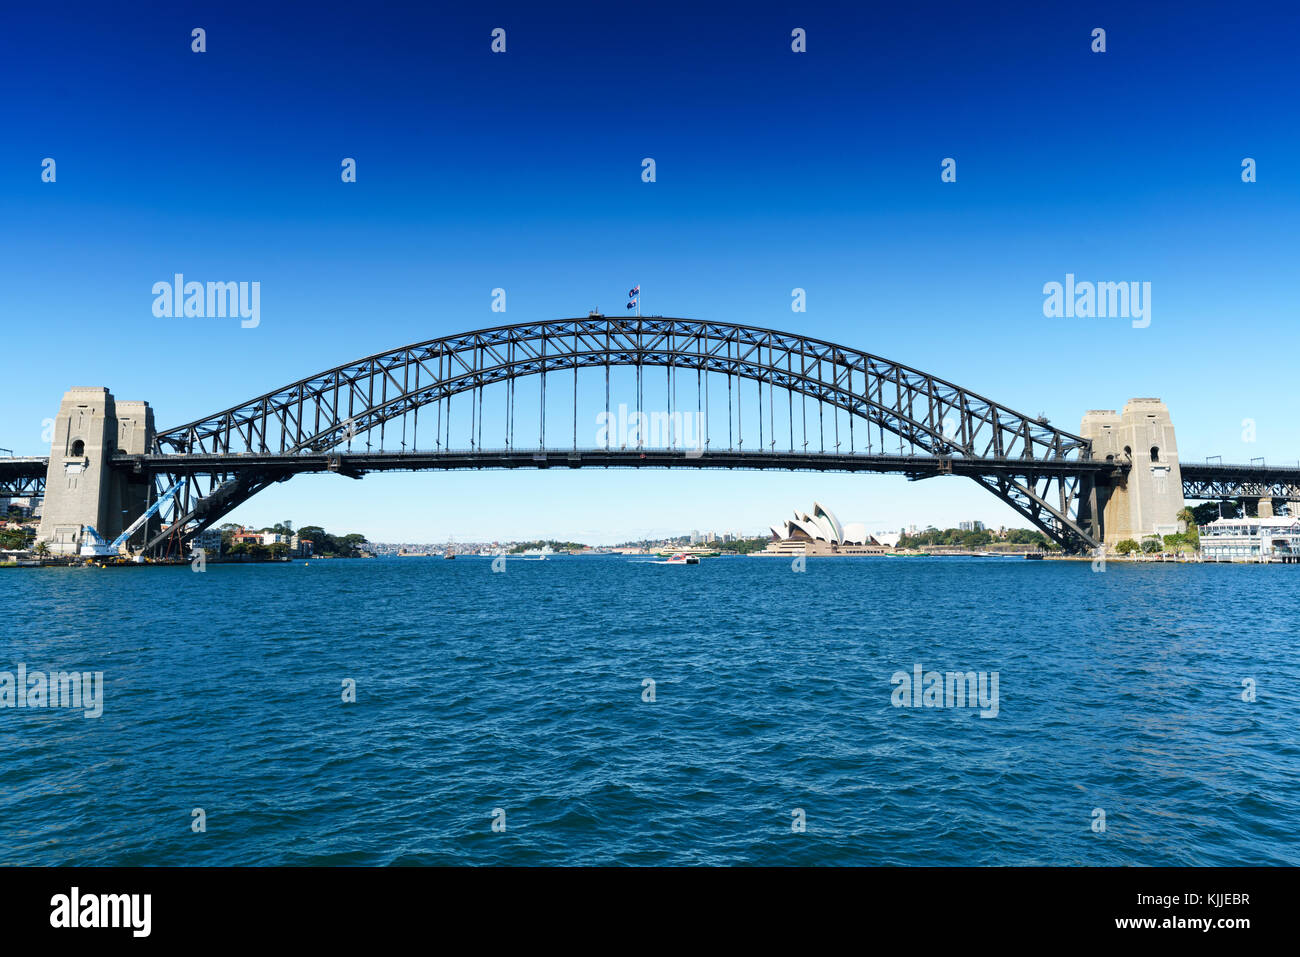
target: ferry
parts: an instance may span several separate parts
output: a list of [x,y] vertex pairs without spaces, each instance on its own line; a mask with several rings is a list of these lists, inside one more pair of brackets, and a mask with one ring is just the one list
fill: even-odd
[[695,547],[689,547],[679,551],[671,552],[666,550],[656,551],[657,557],[664,558],[674,557],[678,555],[701,558],[720,557],[722,553],[718,550]]
[[527,560],[546,560],[555,554],[554,549],[548,544],[539,549],[528,549],[522,552],[522,557]]
[[662,561],[654,561],[653,564],[670,565],[689,565],[700,564],[700,557],[696,555],[679,552]]

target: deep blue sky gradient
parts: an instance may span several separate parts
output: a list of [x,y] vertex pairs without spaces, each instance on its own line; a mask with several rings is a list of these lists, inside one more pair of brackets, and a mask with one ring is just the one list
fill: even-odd
[[[1295,396],[1300,153],[1295,52],[1300,16],[1293,5],[907,4],[432,5],[226,3],[13,7],[0,36],[0,315],[9,334],[0,446],[42,453],[41,427],[69,385],[107,385],[118,397],[150,400],[160,427],[176,425],[349,359],[414,341],[500,323],[621,310],[628,285],[641,283],[647,312],[745,322],[815,335],[919,367],[1072,430],[1087,408],[1118,408],[1130,396],[1160,395],[1171,407],[1183,458],[1300,460]],[[983,491],[958,479],[909,485],[900,477],[586,472],[301,478],[260,495],[233,516],[258,525],[289,517],[391,540],[556,536],[604,540],[700,528],[760,529],[816,499],[875,528],[962,520],[1025,524]],[[1152,282],[1152,325],[1134,330],[1125,319],[1044,319],[1042,286],[1070,272],[1082,279]],[[191,279],[261,281],[262,323],[153,317],[151,285],[179,271]],[[343,156],[358,159],[358,183],[339,182]],[[940,159],[957,158],[958,183],[940,183]],[[208,53],[190,53],[192,27],[207,29]],[[1108,30],[1108,53],[1089,52],[1094,26]],[[492,55],[489,32],[508,30],[508,53]],[[794,26],[808,30],[808,53],[789,51]],[[507,289],[508,313],[490,312],[490,290]],[[807,289],[808,312],[790,312],[790,289]],[[40,182],[43,157],[58,160],[58,183]],[[1244,156],[1258,160],[1259,182],[1240,182]],[[658,182],[640,182],[644,156],[656,158]],[[1257,442],[1242,442],[1244,418],[1256,420]]]

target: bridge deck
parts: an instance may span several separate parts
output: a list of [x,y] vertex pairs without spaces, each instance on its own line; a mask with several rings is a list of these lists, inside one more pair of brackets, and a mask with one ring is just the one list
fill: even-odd
[[42,478],[46,475],[48,464],[48,457],[26,456],[24,457],[0,457],[0,480],[7,480],[23,478]]
[[[890,472],[915,475],[1012,473],[1029,469],[1037,473],[1104,474],[1120,471],[1113,463],[1071,460],[941,457],[920,455],[848,454],[811,452],[712,450],[698,454],[667,449],[587,449],[503,449],[382,452],[348,451],[312,454],[176,454],[115,457],[113,466],[148,473],[201,474],[251,468],[296,473],[332,471],[351,472],[549,467],[672,467]],[[1300,466],[1191,462],[1181,462],[1183,485],[1217,497],[1233,497],[1243,494],[1300,497]],[[45,478],[48,456],[0,457],[0,482]]]
[[1251,464],[1183,463],[1180,466],[1185,496],[1190,499],[1216,500],[1234,498],[1270,498],[1300,501],[1300,467],[1283,467]]
[[777,451],[634,449],[500,449],[388,452],[350,452],[284,455],[264,454],[190,454],[119,457],[114,464],[141,472],[184,474],[206,474],[245,469],[290,474],[332,471],[356,475],[379,471],[544,468],[696,468],[903,473],[918,479],[945,474],[981,475],[1000,474],[1076,475],[1086,473],[1105,475],[1120,471],[1113,463],[1084,460],[944,457],[919,455],[855,454]]

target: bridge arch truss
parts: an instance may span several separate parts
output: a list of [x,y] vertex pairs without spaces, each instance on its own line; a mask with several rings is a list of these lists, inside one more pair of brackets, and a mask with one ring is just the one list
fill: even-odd
[[[157,433],[154,454],[135,460],[133,468],[153,472],[158,483],[185,482],[163,522],[148,536],[147,549],[182,543],[258,491],[324,461],[337,471],[353,451],[397,446],[395,466],[422,451],[453,455],[452,402],[459,399],[461,427],[468,416],[469,448],[486,468],[496,460],[483,442],[485,428],[497,451],[516,458],[528,450],[579,450],[579,405],[592,412],[591,394],[580,402],[579,372],[604,374],[604,411],[612,417],[617,399],[645,414],[650,408],[696,415],[702,441],[696,449],[670,447],[654,464],[702,465],[727,461],[737,468],[757,459],[722,456],[723,451],[767,456],[767,467],[844,467],[909,472],[909,468],[873,468],[888,458],[911,457],[924,464],[911,477],[965,473],[1069,549],[1096,547],[1096,529],[1078,524],[1079,505],[1106,466],[1092,461],[1090,442],[933,375],[856,349],[800,335],[738,324],[661,317],[592,316],[507,325],[419,342],[349,362],[189,423]],[[573,415],[548,425],[548,381],[553,389],[572,383]],[[663,399],[655,406],[650,370],[663,370]],[[615,396],[611,391],[612,372],[621,369],[634,373]],[[536,379],[536,404],[521,403],[525,379]],[[720,419],[722,390],[726,391],[726,444]],[[485,390],[499,389],[491,413],[484,404]],[[520,430],[520,407],[529,423]]]

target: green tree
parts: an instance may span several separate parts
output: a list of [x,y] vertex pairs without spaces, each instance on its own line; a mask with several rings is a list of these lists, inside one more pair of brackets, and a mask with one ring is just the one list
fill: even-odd
[[714,547],[721,553],[746,555],[755,552],[763,551],[771,540],[770,538],[749,538],[735,540],[725,543],[716,543]]
[[1140,547],[1137,541],[1127,538],[1117,543],[1116,548],[1116,552],[1122,555],[1126,555],[1139,550]]
[[1219,518],[1221,509],[1224,518],[1239,518],[1239,512],[1235,503],[1230,501],[1210,502],[1203,503],[1191,509],[1197,526],[1207,525]]
[[1151,554],[1159,552],[1163,550],[1163,544],[1158,537],[1152,536],[1143,539],[1141,546],[1141,550],[1145,553]]
[[12,550],[22,550],[29,547],[35,536],[35,529],[27,527],[0,529],[0,548]]
[[311,540],[314,555],[325,557],[358,557],[362,549],[368,542],[364,535],[353,533],[342,536],[335,536],[325,531],[321,526],[302,526],[298,531],[300,540]]

